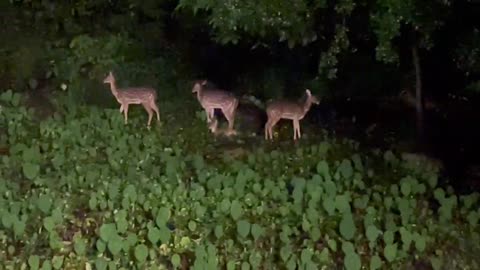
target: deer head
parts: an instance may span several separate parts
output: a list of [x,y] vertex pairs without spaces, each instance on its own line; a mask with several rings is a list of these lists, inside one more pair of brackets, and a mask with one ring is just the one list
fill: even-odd
[[320,101],[319,100],[316,96],[312,95],[310,90],[308,89],[306,89],[307,99],[308,101],[309,99],[311,103],[315,104],[319,104]]
[[205,80],[201,81],[199,81],[195,82],[194,86],[192,90],[192,93],[196,93],[201,91],[201,90],[207,83],[207,81]]
[[103,81],[105,83],[114,83],[115,81],[115,79],[113,73],[110,71],[108,75]]

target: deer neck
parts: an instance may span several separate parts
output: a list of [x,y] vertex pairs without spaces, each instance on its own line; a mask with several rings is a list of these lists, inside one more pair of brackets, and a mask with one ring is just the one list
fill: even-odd
[[306,98],[308,99],[304,102],[302,110],[302,119],[305,116],[310,109],[312,104],[312,102],[310,98]]
[[202,102],[203,92],[203,90],[201,89],[199,89],[196,94],[197,94],[197,98],[199,102]]
[[111,81],[113,82],[110,82],[110,88],[112,93],[118,101],[119,99],[119,92],[115,81]]

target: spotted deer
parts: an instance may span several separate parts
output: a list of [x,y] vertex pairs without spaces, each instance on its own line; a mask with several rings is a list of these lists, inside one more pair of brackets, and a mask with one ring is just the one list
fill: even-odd
[[223,90],[217,89],[204,89],[208,81],[204,80],[203,81],[197,82],[193,85],[192,93],[196,93],[198,101],[202,107],[205,111],[207,116],[207,121],[210,125],[214,118],[214,109],[220,109],[224,115],[228,122],[228,128],[231,133],[234,129],[235,112],[238,106],[239,102],[238,98],[231,93]]
[[266,110],[268,119],[265,125],[265,139],[268,140],[268,139],[273,140],[273,127],[277,124],[280,119],[285,119],[292,120],[293,122],[294,135],[293,139],[296,140],[301,138],[300,124],[299,121],[302,120],[313,104],[319,104],[319,100],[316,96],[312,95],[309,89],[306,89],[306,93],[307,97],[303,104],[298,102],[285,100],[279,100],[273,101],[267,104]]
[[158,123],[160,121],[159,110],[156,104],[157,94],[155,89],[147,87],[136,87],[122,88],[124,89],[117,88],[115,78],[111,70],[108,75],[103,82],[110,84],[110,88],[112,93],[121,106],[120,107],[120,113],[124,112],[124,123],[127,124],[128,122],[128,109],[130,104],[142,104],[144,108],[147,112],[149,116],[148,120],[147,127],[150,128],[151,121],[153,117],[153,110],[156,114]]

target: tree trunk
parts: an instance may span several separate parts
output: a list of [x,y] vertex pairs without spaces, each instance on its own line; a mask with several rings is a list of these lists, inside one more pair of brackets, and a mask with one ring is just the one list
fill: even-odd
[[419,56],[418,53],[418,49],[415,44],[412,48],[412,54],[416,80],[415,84],[416,94],[416,122],[417,134],[419,142],[422,143],[424,138],[424,118],[423,109],[422,90],[421,69]]

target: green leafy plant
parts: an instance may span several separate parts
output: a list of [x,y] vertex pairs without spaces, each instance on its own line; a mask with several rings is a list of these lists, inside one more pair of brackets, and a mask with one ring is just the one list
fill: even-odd
[[[409,160],[398,159],[392,151],[376,155],[360,152],[353,142],[325,138],[321,143],[303,144],[293,148],[257,143],[244,157],[224,160],[223,146],[209,136],[200,119],[190,120],[195,108],[180,112],[173,107],[166,115],[174,113],[178,119],[169,123],[173,130],[148,131],[139,129],[143,121],[133,118],[130,126],[124,126],[116,108],[100,110],[92,106],[83,106],[33,125],[30,112],[21,106],[18,95],[8,90],[0,98],[6,105],[1,109],[0,124],[8,130],[1,141],[10,144],[12,155],[0,158],[0,251],[0,260],[5,268],[23,264],[33,269],[50,269],[83,268],[87,264],[98,269],[143,268],[242,269],[276,268],[297,269],[339,268],[352,269],[390,269],[410,267],[414,260],[428,261],[435,269],[447,264],[441,259],[445,254],[455,259],[455,266],[473,269],[478,266],[478,259],[469,256],[467,250],[478,250],[480,212],[478,208],[480,194],[457,195],[451,188],[437,184],[435,171],[410,166]],[[380,179],[387,174],[392,183]],[[189,122],[191,129],[182,128]]]

